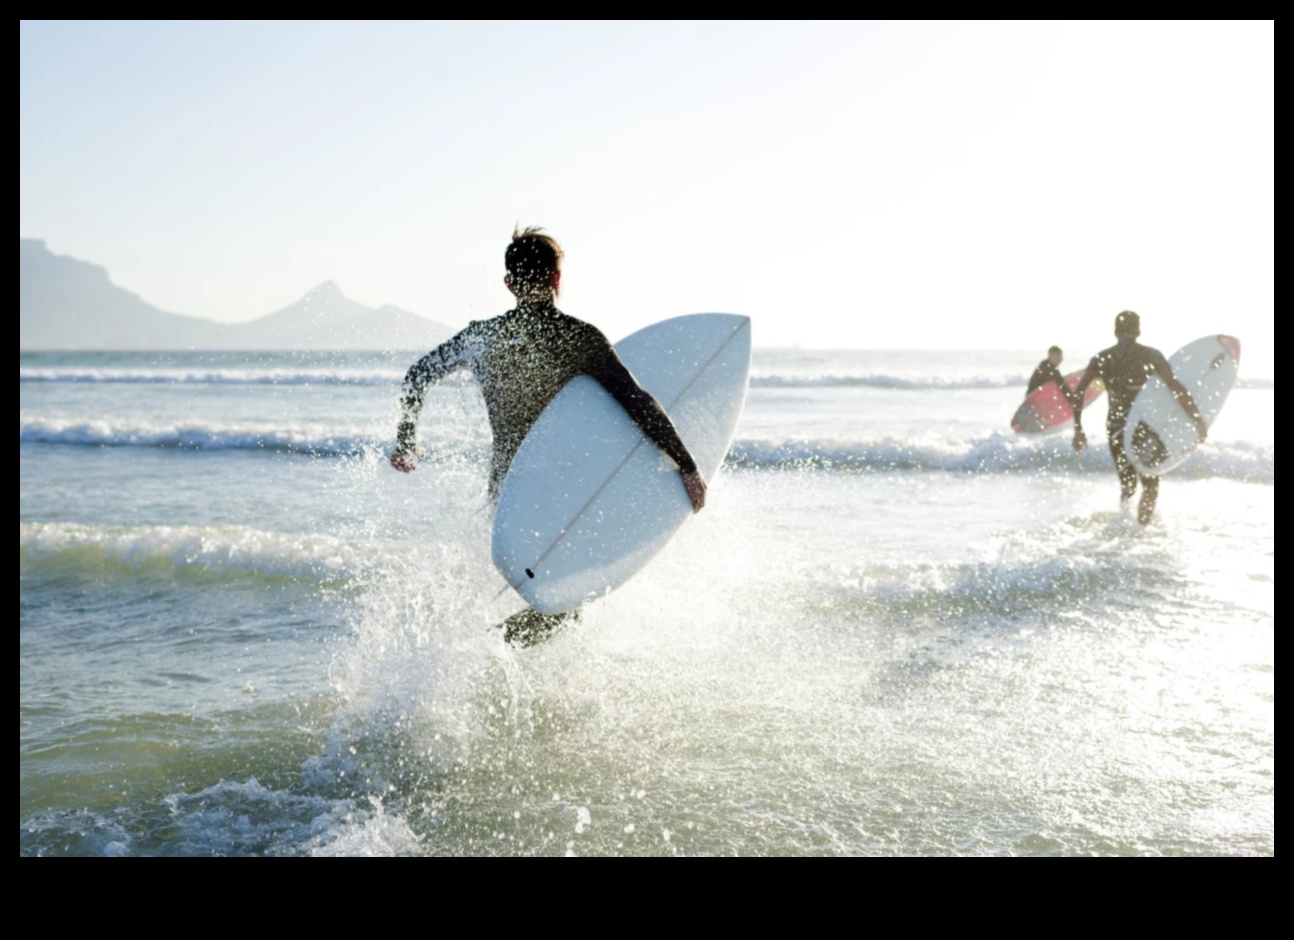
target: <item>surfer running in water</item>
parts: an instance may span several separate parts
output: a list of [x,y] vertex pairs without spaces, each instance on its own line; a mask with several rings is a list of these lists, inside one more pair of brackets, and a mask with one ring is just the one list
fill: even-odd
[[[1103,381],[1109,396],[1107,427],[1109,445],[1121,483],[1121,500],[1126,503],[1134,495],[1139,475],[1124,451],[1123,432],[1127,415],[1138,393],[1152,373],[1160,377],[1189,417],[1194,421],[1201,443],[1207,438],[1208,427],[1188,390],[1174,377],[1170,364],[1159,350],[1139,344],[1136,340],[1140,334],[1139,315],[1127,309],[1118,314],[1115,321],[1117,344],[1102,351],[1093,357],[1074,391],[1073,405],[1075,428],[1072,444],[1075,451],[1081,452],[1087,443],[1081,424],[1083,397],[1089,384],[1098,378]],[[1140,476],[1142,495],[1138,505],[1137,519],[1143,525],[1149,523],[1157,501],[1159,476]]]
[[1063,354],[1061,348],[1057,346],[1050,346],[1048,353],[1048,357],[1042,361],[1034,371],[1030,379],[1026,393],[1026,398],[1050,382],[1054,382],[1064,397],[1069,401],[1071,408],[1075,407],[1074,397],[1067,385],[1058,367],[1063,360]]
[[[505,253],[505,284],[518,300],[515,308],[489,320],[472,321],[466,328],[417,361],[408,371],[402,388],[402,412],[397,431],[397,445],[389,460],[394,468],[407,473],[416,469],[416,425],[427,387],[459,369],[469,369],[480,383],[491,427],[493,444],[488,493],[496,501],[513,457],[534,421],[565,384],[580,374],[596,379],[625,409],[642,430],[678,467],[695,513],[705,505],[706,482],[668,416],[653,396],[639,385],[599,328],[557,310],[563,252],[556,240],[535,226],[514,233]],[[539,642],[579,611],[546,615],[528,608],[503,622],[505,640],[524,646]]]

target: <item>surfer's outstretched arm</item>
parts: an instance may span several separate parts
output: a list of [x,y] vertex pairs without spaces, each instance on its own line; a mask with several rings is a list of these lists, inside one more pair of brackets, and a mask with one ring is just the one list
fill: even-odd
[[622,406],[647,437],[669,456],[679,468],[684,485],[695,512],[699,512],[705,503],[707,485],[692,456],[678,434],[671,420],[659,403],[648,391],[642,388],[609,344],[600,364],[588,371]]
[[1073,449],[1077,452],[1081,452],[1086,445],[1086,437],[1082,428],[1081,417],[1086,391],[1089,385],[1098,377],[1100,368],[1099,357],[1093,357],[1072,393],[1071,404],[1074,417],[1074,433],[1072,443]]
[[1160,355],[1154,365],[1155,372],[1164,382],[1185,412],[1193,420],[1201,443],[1207,439],[1208,427],[1204,421],[1199,408],[1187,388],[1175,377],[1167,360]]
[[396,469],[407,473],[416,469],[416,426],[428,386],[466,364],[465,351],[468,345],[467,336],[469,327],[427,354],[410,367],[403,382],[401,401],[401,415],[396,434],[397,442],[396,449],[390,456],[390,463]]

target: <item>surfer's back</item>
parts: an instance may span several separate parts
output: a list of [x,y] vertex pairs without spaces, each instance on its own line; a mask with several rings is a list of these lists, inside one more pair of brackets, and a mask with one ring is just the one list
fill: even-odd
[[550,304],[523,304],[501,316],[471,323],[463,333],[471,368],[480,383],[494,439],[490,490],[494,496],[521,441],[552,398],[573,378],[582,374],[599,374],[606,358],[615,354],[610,343],[597,327],[564,313]]
[[1171,369],[1162,353],[1157,349],[1141,344],[1134,339],[1126,339],[1098,353],[1093,359],[1090,368],[1095,367],[1097,376],[1104,382],[1109,399],[1108,425],[1123,419],[1138,393],[1152,374],[1166,372],[1171,376]]

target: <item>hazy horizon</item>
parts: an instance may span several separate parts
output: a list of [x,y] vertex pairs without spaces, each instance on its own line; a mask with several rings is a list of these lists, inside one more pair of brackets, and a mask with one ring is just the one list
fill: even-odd
[[501,254],[514,224],[543,224],[567,249],[561,307],[619,336],[666,316],[708,310],[747,313],[759,327],[758,345],[778,349],[1096,349],[1110,344],[1113,316],[1127,307],[1143,314],[1144,341],[1167,352],[1209,332],[1239,335],[1250,367],[1271,371],[1274,315],[1274,24],[1260,23],[172,23],[23,22],[20,27],[20,237],[44,240],[51,251],[106,267],[114,283],[162,310],[234,325],[282,309],[325,280],[366,306],[392,305],[453,326],[508,309]]

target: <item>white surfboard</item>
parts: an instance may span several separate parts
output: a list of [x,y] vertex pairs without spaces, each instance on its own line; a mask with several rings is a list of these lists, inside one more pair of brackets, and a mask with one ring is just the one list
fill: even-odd
[[[1138,394],[1130,409],[1123,433],[1125,451],[1139,473],[1146,476],[1158,476],[1170,471],[1185,461],[1199,443],[1198,434],[1193,421],[1160,378],[1152,375]],[[1234,336],[1214,335],[1196,340],[1174,353],[1169,359],[1174,375],[1191,393],[1206,424],[1212,426],[1236,381],[1241,343]]]
[[[693,512],[677,466],[645,436],[616,400],[594,379],[581,375],[567,384],[540,415],[515,454],[499,495],[492,535],[492,556],[497,569],[531,607],[543,613],[566,612],[621,585],[648,562]],[[696,314],[665,320],[628,336],[614,347],[638,382],[661,403],[708,483],[713,481],[731,443],[747,392],[751,349],[749,317],[729,314]]]

